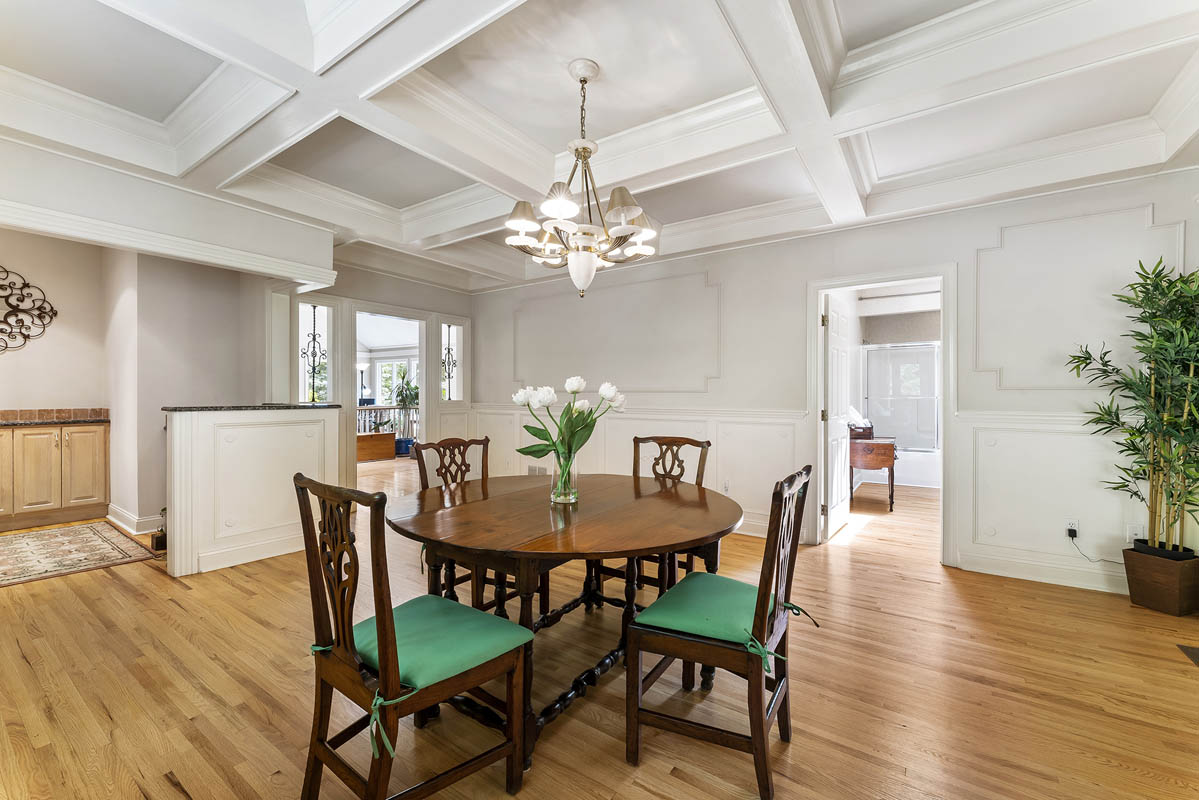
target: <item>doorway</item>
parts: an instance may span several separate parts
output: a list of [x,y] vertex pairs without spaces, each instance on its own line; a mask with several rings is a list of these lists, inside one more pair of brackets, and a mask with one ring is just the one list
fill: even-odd
[[820,478],[821,503],[818,543],[868,545],[873,538],[902,544],[906,536],[924,548],[931,544],[930,534],[939,534],[942,527],[942,467],[944,446],[943,279],[937,276],[844,285],[817,291],[819,322]]
[[421,437],[423,324],[420,320],[390,314],[356,311],[355,318],[356,435],[357,488],[363,491],[382,491],[390,495],[406,494],[419,490],[419,478],[414,446]]

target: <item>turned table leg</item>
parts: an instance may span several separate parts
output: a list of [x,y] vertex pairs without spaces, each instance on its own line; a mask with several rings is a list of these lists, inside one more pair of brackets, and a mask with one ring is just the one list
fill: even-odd
[[[716,573],[719,565],[719,540],[710,545],[706,546],[703,552],[704,569],[709,573]],[[715,667],[708,665],[702,665],[700,671],[700,690],[705,691],[711,690],[714,685]]]

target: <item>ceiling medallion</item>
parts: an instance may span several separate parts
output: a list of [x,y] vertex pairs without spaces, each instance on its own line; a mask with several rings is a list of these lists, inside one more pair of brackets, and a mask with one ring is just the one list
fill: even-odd
[[23,276],[0,266],[0,353],[21,348],[30,340],[38,338],[44,334],[46,328],[59,313],[46,298],[43,290],[30,284]]
[[[661,227],[646,215],[626,187],[618,186],[611,190],[606,212],[601,209],[594,176],[589,163],[598,150],[597,142],[587,139],[585,108],[587,84],[599,74],[598,63],[589,59],[576,59],[569,64],[570,75],[580,84],[580,137],[568,143],[568,148],[575,156],[568,179],[553,183],[539,207],[540,213],[549,219],[539,221],[530,202],[517,201],[505,226],[516,233],[505,237],[505,243],[551,269],[566,267],[581,298],[598,271],[612,265],[637,261],[656,254],[655,240]],[[582,206],[575,201],[571,187],[576,174],[580,175]]]

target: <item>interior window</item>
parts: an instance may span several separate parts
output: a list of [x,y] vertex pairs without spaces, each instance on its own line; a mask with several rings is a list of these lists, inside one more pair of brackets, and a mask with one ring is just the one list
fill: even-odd
[[301,402],[329,402],[331,397],[330,375],[328,355],[330,350],[328,333],[329,325],[329,307],[302,302],[298,304],[299,328],[299,397]]
[[464,399],[462,385],[462,366],[461,362],[462,354],[463,326],[451,324],[441,324],[441,399],[447,401]]

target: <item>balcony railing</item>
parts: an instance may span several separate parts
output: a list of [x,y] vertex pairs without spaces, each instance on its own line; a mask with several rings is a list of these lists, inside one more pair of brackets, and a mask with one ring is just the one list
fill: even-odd
[[419,410],[415,408],[405,408],[398,406],[387,406],[374,405],[370,406],[358,406],[357,411],[357,433],[393,432],[398,436],[419,439]]

